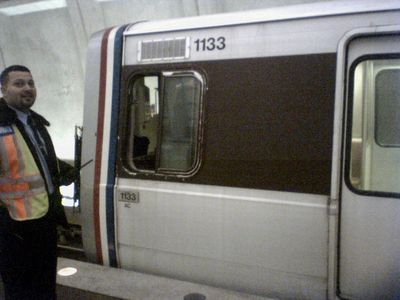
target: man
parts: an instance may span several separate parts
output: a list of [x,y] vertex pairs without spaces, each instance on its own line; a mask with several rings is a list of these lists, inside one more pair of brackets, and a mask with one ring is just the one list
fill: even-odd
[[30,70],[24,66],[14,65],[5,69],[0,76],[1,91],[4,97],[0,99],[0,271],[4,285],[6,299],[55,299],[57,253],[57,234],[56,229],[57,223],[67,226],[65,215],[61,203],[60,184],[68,184],[72,182],[74,176],[62,176],[61,174],[75,174],[73,168],[57,159],[51,139],[45,127],[50,123],[44,118],[30,109],[36,101],[36,87]]

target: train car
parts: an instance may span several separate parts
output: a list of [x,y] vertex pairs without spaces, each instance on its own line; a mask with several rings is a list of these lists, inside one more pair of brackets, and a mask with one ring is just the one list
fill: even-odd
[[82,162],[94,161],[81,171],[82,228],[84,249],[89,259],[96,263],[282,299],[400,299],[400,0],[371,1],[367,0],[316,3],[245,12],[142,22],[107,29],[93,35],[89,44],[86,70]]

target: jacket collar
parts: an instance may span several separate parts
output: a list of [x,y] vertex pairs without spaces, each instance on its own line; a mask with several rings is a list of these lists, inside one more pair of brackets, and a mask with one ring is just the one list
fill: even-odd
[[[13,109],[9,108],[4,99],[0,97],[0,126],[9,126],[16,123],[17,118],[17,114],[16,113]],[[50,123],[42,116],[32,110],[28,110],[33,119],[38,123],[40,123],[46,126],[50,126]]]

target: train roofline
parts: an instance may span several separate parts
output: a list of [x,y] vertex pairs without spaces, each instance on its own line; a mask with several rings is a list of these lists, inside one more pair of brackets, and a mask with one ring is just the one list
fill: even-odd
[[177,31],[204,28],[208,28],[235,25],[253,24],[263,22],[281,21],[340,15],[346,15],[360,13],[369,13],[393,10],[400,10],[400,0],[387,0],[378,2],[375,0],[340,0],[342,1],[320,2],[276,7],[264,9],[253,10],[229,13],[196,16],[190,17],[140,22],[129,25],[125,31],[124,36]]

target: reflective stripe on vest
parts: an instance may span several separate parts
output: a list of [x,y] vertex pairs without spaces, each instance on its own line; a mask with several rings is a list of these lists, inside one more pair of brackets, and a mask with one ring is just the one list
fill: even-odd
[[11,217],[16,220],[23,220],[36,219],[45,215],[49,209],[48,197],[44,181],[29,148],[15,124],[11,126],[0,127],[0,201],[8,210]]

